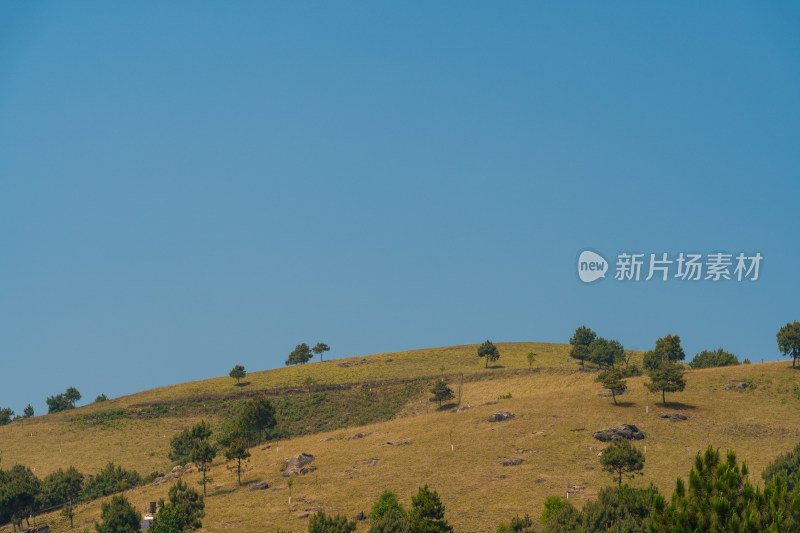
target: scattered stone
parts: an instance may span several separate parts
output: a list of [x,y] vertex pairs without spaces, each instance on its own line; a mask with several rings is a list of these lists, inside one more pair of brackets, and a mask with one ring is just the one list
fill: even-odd
[[584,427],[580,427],[582,428],[577,428],[571,429],[568,431],[575,432],[584,431],[587,429]]
[[[605,397],[612,397],[612,392],[609,390],[605,390],[599,393],[598,392],[598,396]],[[620,392],[615,393],[616,396],[620,396],[631,389],[626,389],[626,391]]]
[[385,362],[388,363],[392,362],[393,361],[390,357],[389,359],[386,359]]
[[223,488],[224,485],[216,485],[212,487],[212,490],[218,490],[222,488]]
[[360,460],[360,464],[367,466],[375,466],[382,459],[378,458],[371,458],[367,459]]
[[255,484],[249,488],[249,491],[253,491],[264,490],[268,488],[269,488],[269,484],[266,482],[262,482]]
[[284,469],[282,473],[283,477],[288,477],[293,474],[296,475],[304,475],[313,471],[317,468],[309,465],[315,459],[313,455],[304,452],[300,454],[283,461]]
[[397,441],[391,442],[393,441],[386,442],[385,446],[404,446],[412,444],[412,442],[407,440],[405,441]]
[[485,403],[483,404],[485,405],[494,405],[498,403],[498,401],[489,401]]
[[516,416],[507,411],[498,411],[491,415],[488,420],[490,422],[496,422],[510,420]]
[[269,450],[271,447],[271,445],[267,445],[263,447],[260,449],[263,451]]
[[623,424],[620,427],[597,431],[593,435],[594,438],[603,442],[609,442],[623,438],[630,440],[640,440],[645,438],[644,434],[634,425],[630,424]]
[[175,476],[171,474],[161,475],[154,480],[151,484],[153,487],[162,485],[172,481],[178,478],[180,476]]
[[359,511],[359,513],[355,516],[355,520],[357,521],[361,521],[365,519],[365,515],[364,515],[363,511]]
[[689,418],[685,415],[680,413],[662,413],[658,416],[661,418],[670,420],[672,422],[686,420]]
[[542,478],[538,478],[533,481],[538,484],[545,483],[546,481],[546,480]]
[[191,462],[188,462],[184,467],[184,472],[185,474],[187,470],[192,470],[192,471],[196,470],[196,466],[195,463]]
[[516,458],[512,459],[505,459],[498,462],[503,466],[515,466],[519,465],[523,463],[523,459]]
[[182,473],[184,468],[179,465],[174,467],[170,473],[171,475],[176,476],[181,476]]
[[326,438],[320,439],[320,442],[330,442],[336,440],[332,437],[328,437]]
[[298,514],[298,519],[305,519],[309,517],[310,515],[310,513],[304,513],[299,515]]
[[536,453],[534,450],[530,449],[517,449],[516,451],[515,449],[515,454],[521,455],[528,454],[532,454]]
[[466,410],[472,409],[472,406],[466,405],[460,407],[452,409],[450,412],[453,413],[458,413],[462,412]]
[[536,436],[547,437],[547,434],[544,432],[540,430],[541,431],[537,431],[530,434],[533,436]]
[[731,380],[731,382],[727,384],[722,387],[723,390],[733,390],[737,391],[742,392],[746,391],[749,387],[749,383]]
[[369,433],[363,433],[359,432],[348,438],[352,440],[356,439],[360,439],[365,437],[371,434],[371,432]]
[[568,485],[567,488],[567,492],[571,494],[581,494],[584,492],[585,488],[584,486],[576,485]]

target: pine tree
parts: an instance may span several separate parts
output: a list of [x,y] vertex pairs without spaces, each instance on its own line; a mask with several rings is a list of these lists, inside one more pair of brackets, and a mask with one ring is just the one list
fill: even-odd
[[169,502],[165,503],[162,499],[159,503],[159,509],[149,529],[154,533],[174,533],[178,531],[191,531],[202,527],[201,519],[205,516],[204,509],[204,498],[194,489],[189,487],[185,482],[178,480],[176,484],[171,486],[168,492]]
[[632,478],[637,474],[641,475],[645,460],[643,454],[636,449],[627,439],[622,438],[615,441],[602,452],[600,461],[603,469],[611,473],[616,477],[618,476],[618,485],[621,486],[623,474],[626,474]]
[[287,366],[292,365],[299,364],[303,364],[310,360],[312,357],[311,349],[309,347],[306,343],[301,343],[290,353],[289,357],[285,363]]
[[240,380],[246,376],[246,371],[244,366],[240,365],[235,365],[229,373],[229,377],[230,377],[236,380],[237,385],[240,384]]
[[326,344],[321,342],[316,344],[312,350],[315,354],[319,355],[320,359],[320,362],[322,362],[322,356],[324,352],[330,351],[330,347]]
[[448,524],[444,517],[445,508],[438,495],[437,491],[429,491],[427,484],[424,487],[420,487],[417,496],[412,496],[412,508],[408,515],[409,521],[409,533],[441,533],[452,532],[453,528]]
[[581,361],[581,368],[585,369],[584,361],[589,358],[589,347],[596,338],[597,336],[595,332],[586,326],[581,326],[576,329],[574,335],[570,338],[569,342],[572,346],[570,354],[571,358]]
[[493,343],[487,340],[480,345],[477,351],[478,357],[485,357],[485,368],[488,368],[489,361],[493,362],[499,360],[500,354],[497,348]]
[[238,485],[241,485],[242,461],[252,456],[247,448],[246,443],[243,439],[238,439],[232,442],[224,454],[227,459],[237,461],[236,466]]
[[308,529],[309,533],[350,533],[356,530],[356,521],[350,521],[344,516],[337,515],[335,516],[327,516],[322,510],[310,517]]
[[98,533],[136,533],[140,530],[141,516],[123,495],[118,495],[113,497],[110,501],[102,504],[101,523],[94,525]]
[[206,497],[206,486],[212,479],[207,477],[207,473],[210,469],[213,461],[217,454],[217,448],[206,440],[202,440],[192,451],[191,456],[191,460],[195,463],[197,467],[203,474],[202,480],[199,482],[203,487],[203,496]]
[[617,406],[616,395],[624,393],[627,389],[626,381],[622,379],[622,374],[620,370],[613,370],[602,373],[598,379],[605,388],[611,391],[614,404]]
[[686,385],[683,369],[676,364],[667,360],[662,360],[660,366],[650,374],[651,382],[644,385],[652,392],[662,391],[662,402],[666,408],[665,392],[678,392],[683,391]]
[[454,398],[454,394],[452,390],[448,387],[447,383],[443,380],[438,380],[435,385],[431,391],[433,397],[429,400],[432,402],[439,402],[439,408],[441,408],[443,402]]

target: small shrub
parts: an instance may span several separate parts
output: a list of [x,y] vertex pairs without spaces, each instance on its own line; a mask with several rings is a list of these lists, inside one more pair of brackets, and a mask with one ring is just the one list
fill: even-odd
[[714,351],[704,350],[697,354],[689,364],[691,368],[696,369],[738,365],[740,364],[738,358],[734,355],[720,348]]
[[372,520],[380,520],[390,509],[394,509],[398,511],[402,514],[404,514],[404,510],[399,502],[397,495],[390,491],[384,491],[380,496],[373,506],[369,516]]
[[120,466],[116,466],[113,462],[109,462],[103,470],[99,473],[85,482],[82,491],[81,498],[88,500],[117,493],[141,485],[143,480],[139,474],[134,470],[128,471]]
[[[782,454],[775,458],[765,469],[762,473],[762,477],[766,483],[770,483],[775,476],[780,476],[786,479],[787,486],[787,490],[790,494],[794,490],[797,480],[798,471],[800,471],[800,444],[797,444],[793,450]],[[795,385],[795,391],[799,390]]]
[[502,524],[498,526],[497,533],[532,533],[534,532],[532,519],[526,514],[524,518],[516,516],[511,520],[510,524]]
[[346,517],[338,515],[334,516],[327,516],[322,510],[311,517],[308,528],[309,533],[350,533],[356,530],[356,521],[349,521]]
[[540,518],[540,522],[543,524],[547,524],[553,516],[562,511],[562,510],[568,503],[567,501],[557,496],[550,496],[545,500],[543,513]]
[[635,377],[643,375],[643,370],[639,368],[636,364],[632,364],[627,368],[620,368],[621,378]]

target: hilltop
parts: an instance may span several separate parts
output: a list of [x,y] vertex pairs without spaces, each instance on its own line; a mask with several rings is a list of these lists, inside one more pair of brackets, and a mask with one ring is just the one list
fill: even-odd
[[[253,448],[241,488],[220,457],[214,462],[203,530],[270,531],[279,527],[299,533],[308,530],[305,515],[319,509],[349,516],[368,511],[384,488],[396,492],[407,507],[418,486],[426,484],[438,490],[447,509],[447,517],[458,532],[494,531],[499,523],[518,513],[539,516],[545,497],[570,492],[570,500],[580,502],[611,483],[610,475],[601,471],[597,455],[606,445],[592,438],[593,432],[626,423],[638,426],[647,437],[636,445],[647,446],[644,476],[632,482],[638,487],[654,482],[665,495],[671,493],[677,475],[686,476],[695,454],[709,445],[734,451],[749,464],[754,480],[775,455],[790,450],[800,439],[800,423],[796,419],[800,376],[786,361],[687,371],[685,392],[669,395],[667,409],[643,385],[647,377],[628,378],[628,389],[618,407],[601,395],[595,372],[582,372],[568,359],[569,345],[538,343],[498,343],[502,358],[487,370],[471,345],[371,355],[248,373],[243,387],[224,377],[159,388],[61,413],[24,420],[0,428],[0,446],[4,469],[17,463],[32,467],[38,476],[73,465],[86,474],[97,473],[109,460],[145,475],[152,471],[169,472],[172,466],[166,454],[173,434],[203,418],[216,426],[247,397],[266,393],[277,406],[282,430],[291,437]],[[473,407],[458,413],[439,409],[427,399],[433,380],[444,376],[460,393],[461,405]],[[281,461],[302,452],[313,454],[315,471],[297,478],[290,507]],[[131,489],[126,495],[138,508],[165,496],[169,484]],[[75,528],[80,531],[100,515],[99,499],[76,509]],[[516,414],[514,420],[489,424],[488,416],[500,409]],[[665,412],[686,414],[687,420],[673,423],[658,416]],[[54,513],[44,519],[65,531],[65,520]],[[745,391],[723,388],[732,381],[748,383]],[[268,490],[250,491],[252,484],[267,481]],[[531,350],[538,355],[531,369],[525,356]],[[504,459],[523,459],[520,465],[502,466]],[[184,476],[194,483],[199,474]]]

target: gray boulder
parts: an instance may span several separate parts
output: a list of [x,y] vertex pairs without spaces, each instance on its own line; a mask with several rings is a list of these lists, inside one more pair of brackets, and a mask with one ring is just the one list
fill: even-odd
[[667,419],[672,422],[687,420],[689,418],[685,415],[680,413],[661,413],[659,418]]
[[315,459],[313,455],[304,452],[283,461],[284,469],[282,474],[284,478],[293,475],[304,475],[317,469],[313,466],[308,466]]
[[498,411],[491,415],[488,420],[490,422],[496,422],[509,420],[515,417],[515,415],[507,411]]
[[641,440],[645,438],[644,434],[634,425],[630,424],[623,424],[617,428],[613,428],[605,430],[596,431],[593,436],[594,438],[603,442],[611,442],[622,438],[630,440]]

